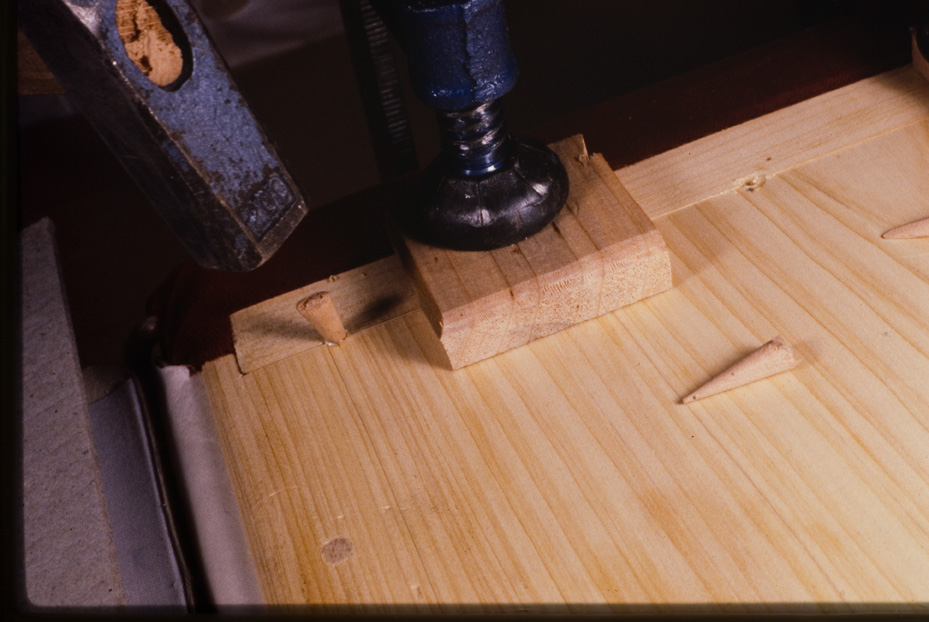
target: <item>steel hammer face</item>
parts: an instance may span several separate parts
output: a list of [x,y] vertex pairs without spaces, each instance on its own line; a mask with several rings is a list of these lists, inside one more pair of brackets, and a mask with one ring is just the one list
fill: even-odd
[[22,29],[76,104],[202,267],[236,271],[255,269],[274,253],[307,212],[306,203],[258,120],[252,114],[192,8],[184,0],[19,0],[19,13]]

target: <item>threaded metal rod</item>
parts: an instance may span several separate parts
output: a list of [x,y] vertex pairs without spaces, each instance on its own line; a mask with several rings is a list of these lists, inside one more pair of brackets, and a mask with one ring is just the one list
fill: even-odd
[[477,177],[496,171],[503,167],[510,153],[510,142],[499,100],[493,100],[468,109],[453,111],[436,111],[440,134],[442,156],[453,173],[469,177]]

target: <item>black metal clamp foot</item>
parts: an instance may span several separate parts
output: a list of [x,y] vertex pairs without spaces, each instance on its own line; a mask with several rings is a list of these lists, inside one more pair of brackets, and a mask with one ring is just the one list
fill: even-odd
[[499,99],[514,86],[519,71],[510,49],[501,0],[381,0],[375,6],[407,52],[414,92],[425,102],[437,110],[442,154],[426,169],[413,200],[396,208],[394,218],[400,228],[409,236],[432,245],[458,250],[489,250],[513,244],[543,229],[556,217],[567,199],[569,178],[557,155],[543,145],[511,136],[506,129]]

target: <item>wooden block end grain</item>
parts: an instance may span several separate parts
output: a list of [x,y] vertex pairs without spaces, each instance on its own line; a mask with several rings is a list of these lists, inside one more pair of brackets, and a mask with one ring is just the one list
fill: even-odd
[[426,245],[393,232],[395,246],[418,291],[421,307],[441,341],[450,368],[458,369],[669,289],[672,285],[669,253],[660,232],[628,193],[600,154],[588,154],[582,135],[577,135],[551,145],[568,170],[570,189],[566,207],[550,226],[525,241],[494,251],[451,251]]

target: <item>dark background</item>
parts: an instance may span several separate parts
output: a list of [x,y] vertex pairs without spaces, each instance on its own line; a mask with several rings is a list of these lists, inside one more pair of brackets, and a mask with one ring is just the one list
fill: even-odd
[[[701,1],[505,0],[512,45],[521,69],[520,81],[504,102],[510,130],[548,142],[583,131],[591,151],[603,152],[614,169],[721,128],[716,109],[737,108],[733,119],[790,103],[808,95],[804,82],[821,82],[835,73],[837,82],[883,71],[908,62],[908,26],[925,3],[840,0]],[[91,128],[62,95],[20,95],[19,100],[18,171],[21,225],[26,226],[47,215],[54,221],[79,352],[83,366],[119,362],[129,333],[146,317],[146,300],[188,260],[185,251]],[[276,37],[273,25],[230,21],[246,2],[239,0],[195,2],[247,100],[287,160],[311,207],[336,212],[354,194],[381,184],[344,31],[339,23],[337,0],[306,2],[306,36],[290,21],[288,32]],[[420,165],[428,163],[437,151],[433,113],[405,90]],[[331,234],[349,240],[353,223],[333,217],[309,219],[304,228],[322,225],[341,229]],[[798,90],[783,88],[773,97],[765,90],[773,79],[797,74]],[[267,50],[287,35],[293,41],[284,49]],[[352,256],[348,251],[334,266],[345,270]],[[320,261],[310,251],[305,261]],[[201,284],[211,276],[196,273]]]

